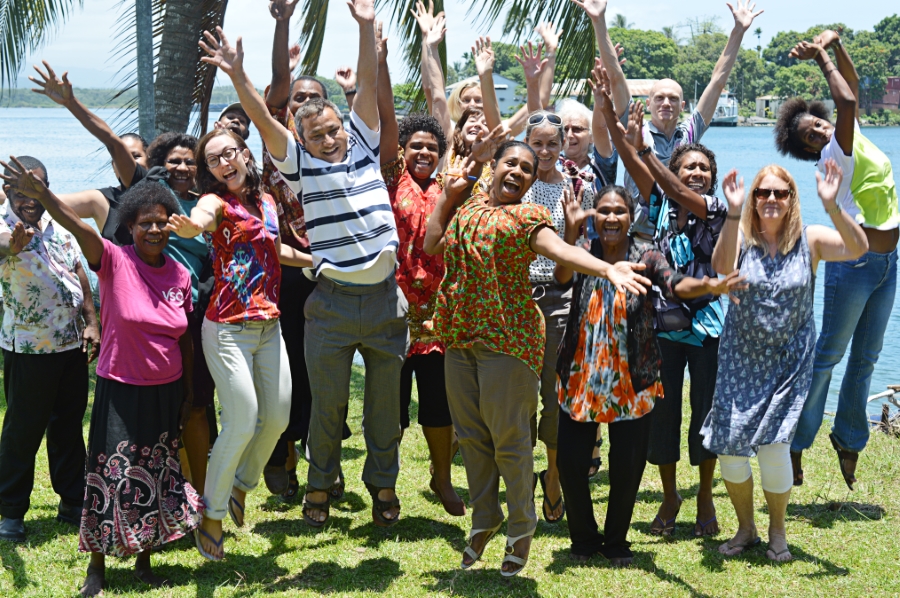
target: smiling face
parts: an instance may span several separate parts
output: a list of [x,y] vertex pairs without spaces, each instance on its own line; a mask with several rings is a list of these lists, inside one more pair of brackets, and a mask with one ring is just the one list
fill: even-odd
[[594,218],[594,226],[604,250],[604,255],[612,254],[612,248],[617,247],[627,241],[627,235],[632,223],[632,217],[625,199],[615,192],[609,192],[599,199],[596,205],[596,214]]
[[[243,190],[248,173],[249,151],[245,149],[241,149],[238,144],[230,135],[225,134],[213,137],[206,143],[204,159],[209,170],[219,183],[224,184],[232,193],[239,194]],[[209,161],[213,155],[218,157],[218,163],[213,167],[209,167]],[[223,154],[232,154],[231,158],[226,158]]]
[[325,107],[321,113],[302,118],[302,123],[304,147],[315,157],[330,163],[336,163],[342,161],[346,155],[348,144],[348,136],[338,115],[329,107]]
[[695,151],[691,151],[684,154],[679,165],[677,175],[680,181],[686,186],[698,194],[704,195],[709,193],[712,180],[712,174],[709,160],[706,155]]
[[128,225],[133,238],[135,250],[143,261],[150,264],[156,263],[159,259],[168,242],[169,233],[165,229],[168,222],[168,216],[163,205],[157,204],[145,208],[139,211],[134,223]]
[[[6,193],[10,206],[13,212],[25,225],[37,228],[41,218],[45,212],[45,208],[36,200],[27,197],[8,185],[4,185],[4,189]],[[46,173],[40,169],[34,169],[34,173],[43,181],[47,180]]]
[[589,151],[592,140],[591,126],[587,119],[577,115],[567,115],[563,117],[563,124],[567,145],[565,151],[565,155],[568,159],[572,160],[581,166],[589,161]]
[[186,197],[189,192],[194,188],[197,170],[197,165],[193,150],[179,146],[175,146],[167,155],[164,165],[169,175],[169,185],[176,194],[182,197]]
[[322,86],[318,82],[307,79],[301,79],[296,81],[292,87],[290,99],[290,111],[294,115],[301,105],[313,98],[324,98]]
[[437,166],[439,158],[439,143],[433,134],[425,131],[417,131],[411,135],[404,149],[404,158],[407,170],[414,179],[424,181],[429,179]]
[[802,117],[798,126],[798,131],[800,138],[806,147],[804,149],[808,152],[815,154],[819,154],[831,139],[834,131],[834,126],[827,120],[808,114]]
[[475,86],[465,89],[460,95],[460,107],[461,111],[471,107],[482,108],[483,104],[483,99],[481,90],[479,86]]
[[526,148],[518,146],[511,146],[499,159],[494,162],[494,177],[491,192],[492,197],[502,204],[511,204],[519,202],[533,182],[536,176],[536,167],[533,155]]
[[486,136],[489,131],[484,115],[481,114],[477,116],[469,118],[462,127],[464,144],[467,149],[471,148],[479,133],[484,133]]
[[663,79],[655,84],[651,91],[649,102],[649,107],[652,122],[659,128],[676,123],[684,106],[682,89],[678,83],[670,79]]
[[[761,198],[755,196],[755,189],[750,192],[754,194],[755,207],[760,220],[760,229],[765,230],[779,229],[789,209],[790,203],[794,199],[791,195],[782,199],[776,199],[774,193],[768,193],[767,197]],[[773,174],[767,174],[758,184],[758,189],[791,191],[791,187],[788,182]]]
[[538,159],[538,170],[545,173],[556,170],[556,165],[563,148],[563,143],[560,138],[561,129],[548,123],[532,130],[526,142],[536,152]]

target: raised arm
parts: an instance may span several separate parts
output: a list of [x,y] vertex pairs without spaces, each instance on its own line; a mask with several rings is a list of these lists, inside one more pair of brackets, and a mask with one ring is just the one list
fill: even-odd
[[724,49],[716,64],[710,81],[697,104],[697,108],[706,124],[710,123],[715,112],[718,101],[726,85],[739,52],[743,38],[755,18],[765,11],[761,11],[754,13],[755,3],[751,4],[749,0],[738,0],[736,8],[729,2],[728,6],[734,17],[734,26]]
[[231,46],[221,27],[216,27],[218,40],[208,31],[203,32],[205,39],[199,42],[200,47],[210,55],[200,59],[217,67],[229,76],[236,90],[242,107],[254,125],[260,133],[267,150],[276,161],[283,161],[287,153],[287,143],[293,140],[293,136],[284,126],[271,116],[265,103],[256,90],[243,69],[243,50],[241,37],[237,38],[235,46]]
[[335,76],[335,80],[342,89],[349,110],[352,110],[354,101],[357,91],[357,79],[356,74],[352,67],[346,66],[341,66],[336,69]]
[[471,194],[471,190],[481,171],[483,163],[471,156],[464,159],[459,156],[454,157],[444,174],[445,185],[432,214],[428,219],[423,248],[428,255],[434,255],[443,253],[445,246],[444,236],[449,225],[457,210]]
[[790,56],[802,60],[814,59],[824,75],[829,87],[831,95],[836,107],[837,115],[834,134],[839,145],[846,156],[850,156],[852,152],[858,111],[858,102],[853,90],[838,69],[832,62],[827,52],[819,45],[810,42],[802,41],[790,52]]
[[[600,110],[596,109],[592,112],[592,119],[591,126],[593,143],[596,151],[602,158],[611,158],[613,154],[613,147],[606,121],[606,119]],[[595,57],[595,65],[592,72],[592,76],[588,81],[591,87],[594,98],[594,104],[595,108],[599,103],[598,95],[601,91],[601,86],[597,84],[603,69],[602,59]],[[618,57],[622,52],[621,46],[617,45],[615,49]],[[620,67],[624,60],[623,59],[619,61]]]
[[380,162],[382,166],[395,160],[398,155],[399,131],[394,105],[394,97],[387,62],[387,38],[382,37],[382,29],[383,23],[379,21],[375,26],[376,48],[378,64],[378,72],[377,79],[378,83],[377,96],[381,130],[380,141]]
[[813,260],[812,266],[815,273],[818,260],[831,261],[842,261],[858,259],[869,250],[868,240],[862,228],[836,203],[837,196],[843,176],[842,170],[832,158],[825,161],[825,177],[816,169],[817,190],[826,212],[830,217],[835,229],[822,226],[811,226],[806,230]]
[[[89,264],[93,266],[99,266],[103,252],[103,242],[98,232],[83,220],[68,206],[61,201],[44,183],[33,171],[26,169],[16,157],[10,156],[11,164],[0,160],[0,164],[11,174],[4,174],[0,173],[0,177],[18,192],[39,202],[58,224],[74,235],[80,246]],[[14,241],[21,243],[22,238],[16,239],[15,229],[12,235]],[[28,238],[27,232],[23,231]]]
[[374,0],[353,0],[348,3],[352,15],[359,25],[359,54],[357,68],[357,93],[354,101],[353,110],[370,130],[379,131],[379,122],[377,96],[378,62],[376,47]]
[[480,87],[482,94],[482,106],[488,129],[492,130],[501,124],[502,120],[493,79],[493,70],[495,58],[490,37],[481,37],[476,40],[475,44],[471,49],[480,83]]
[[813,39],[813,43],[821,45],[827,51],[830,47],[834,52],[838,70],[849,86],[857,101],[857,120],[858,118],[859,90],[860,78],[854,64],[841,40],[839,32],[832,30],[826,30]]
[[36,66],[33,67],[41,79],[32,76],[28,78],[40,88],[32,88],[32,91],[46,96],[56,103],[65,107],[82,125],[89,132],[105,146],[112,159],[123,185],[127,188],[131,184],[137,165],[135,159],[125,144],[102,119],[88,109],[75,97],[72,85],[67,78],[67,72],[63,73],[61,79],[57,78],[56,74],[47,61],[43,61],[46,73]]
[[570,0],[575,4],[582,8],[590,19],[595,33],[595,38],[600,55],[600,59],[607,71],[611,82],[611,93],[616,111],[619,117],[624,115],[631,99],[631,95],[627,85],[627,81],[618,58],[618,54],[609,36],[605,15],[607,7],[607,0]]
[[436,118],[443,128],[445,134],[449,135],[452,129],[452,124],[445,89],[445,82],[439,56],[439,45],[443,40],[446,32],[444,12],[433,15],[433,1],[429,0],[429,7],[427,11],[422,2],[417,0],[415,10],[410,10],[420,27],[422,38],[421,65],[421,74],[422,86],[430,114]]
[[[289,102],[291,89],[292,70],[290,66],[292,48],[289,41],[289,29],[290,19],[299,0],[274,0],[269,2],[269,10],[276,23],[273,40],[272,59],[272,78],[268,92],[265,99],[267,105],[278,109],[282,108]],[[299,54],[300,49],[298,45],[295,50]]]
[[737,267],[737,262],[739,254],[740,236],[740,221],[743,204],[745,199],[743,178],[738,179],[738,171],[734,169],[723,179],[722,190],[728,203],[728,214],[715,247],[711,261],[713,268],[718,274],[727,275],[733,272]]

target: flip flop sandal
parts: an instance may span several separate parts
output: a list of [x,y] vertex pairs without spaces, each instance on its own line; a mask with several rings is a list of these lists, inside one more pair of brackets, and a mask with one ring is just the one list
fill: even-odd
[[[321,502],[311,501],[308,497],[309,493],[320,491],[316,489],[307,488],[307,492],[304,496],[302,507],[302,511],[304,522],[308,525],[314,528],[320,528],[324,526],[330,518],[330,496],[327,491],[322,491],[326,493],[326,499]],[[314,519],[307,513],[311,510],[325,511],[326,517],[322,522]]]
[[743,544],[733,545],[729,542],[725,542],[729,550],[740,549],[739,552],[732,554],[723,554],[723,556],[728,557],[734,557],[738,556],[742,554],[747,550],[754,547],[759,545],[761,543],[761,539],[758,535],[756,538],[748,542]]
[[544,518],[548,523],[555,524],[561,521],[565,514],[565,504],[562,505],[562,510],[558,518],[552,520],[547,514],[548,512],[553,513],[560,505],[563,501],[562,494],[555,503],[550,503],[547,495],[545,477],[547,471],[545,470],[540,473],[538,477],[543,493],[543,502],[542,509]]
[[437,486],[433,477],[430,479],[430,488],[439,499],[440,500],[445,511],[452,516],[465,516],[466,513],[465,504],[460,498],[457,502],[450,502],[446,501]]
[[[244,524],[244,507],[232,494],[229,499],[228,509],[228,513],[235,526],[241,528]],[[238,516],[235,507],[240,511],[240,521],[238,520]]]
[[[793,560],[793,556],[791,554],[791,558],[783,560],[779,559],[780,556],[786,554],[790,554],[790,549],[788,548],[777,552],[773,549],[769,548],[766,555],[771,561],[784,563],[789,562]],[[774,558],[768,556],[769,551],[773,553]]]
[[[602,456],[592,457],[591,461],[591,465],[589,469],[588,475],[589,479],[594,478],[599,472],[602,465]],[[603,439],[601,438],[595,442],[594,446],[598,448],[602,447]]]
[[224,530],[223,532],[218,541],[217,541],[207,532],[198,526],[193,533],[197,550],[205,558],[212,561],[221,561],[223,557],[216,556],[205,551],[199,536],[202,535],[208,539],[217,548],[221,548],[224,541]]
[[[386,501],[378,498],[379,491],[387,488],[376,487],[366,482],[366,487],[369,492],[373,502],[372,509],[372,515],[374,523],[378,526],[383,527],[390,527],[399,522],[400,516],[399,510],[401,506],[399,498],[395,495],[394,499]],[[398,512],[397,517],[390,519],[385,517],[383,513],[393,508],[397,508]]]
[[802,456],[802,451],[798,452],[790,451],[790,455],[793,473],[793,486],[801,486],[804,480],[804,476],[801,462]]
[[342,470],[338,472],[339,474],[338,480],[333,484],[329,491],[330,496],[332,501],[338,501],[344,498],[345,490],[345,479]]
[[[698,519],[695,520],[695,524],[694,535],[696,537],[713,536],[720,532],[709,534],[703,533],[707,526],[714,522],[717,522],[717,517],[714,515],[712,518],[705,522],[703,522]],[[697,531],[696,526],[700,526],[700,532],[698,535]]]
[[[502,524],[502,522],[494,528],[490,529],[485,529],[471,530],[469,538],[469,543],[464,550],[464,555],[467,555],[474,560],[470,563],[466,564],[464,560],[461,563],[461,568],[464,570],[471,568],[482,556],[489,542],[498,532]],[[471,542],[474,536],[485,531],[489,532],[483,544],[481,552],[476,552],[471,546]]]
[[828,434],[834,449],[838,453],[840,471],[846,484],[851,491],[855,490],[853,486],[857,481],[855,475],[847,473],[844,465],[844,461],[848,461],[856,463],[858,460],[859,453],[846,450],[841,447],[837,442],[833,434]]
[[281,495],[283,500],[288,501],[293,501],[296,497],[299,491],[299,483],[296,474],[296,469],[288,470],[289,480],[288,489]]
[[[658,513],[651,525],[650,534],[653,535],[667,537],[674,535],[675,531],[677,517],[680,512],[681,504],[679,506],[672,518],[668,520],[662,520]],[[662,527],[654,529],[652,526],[658,522]]]

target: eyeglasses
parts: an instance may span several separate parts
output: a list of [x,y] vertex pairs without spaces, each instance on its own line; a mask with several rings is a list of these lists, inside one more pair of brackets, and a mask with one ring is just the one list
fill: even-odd
[[234,159],[238,152],[238,148],[233,146],[225,149],[219,154],[207,154],[204,161],[209,168],[216,168],[220,163],[220,159],[223,159],[227,161]]
[[562,119],[557,115],[552,113],[548,113],[539,113],[531,115],[528,120],[528,126],[535,126],[547,121],[552,125],[558,127],[562,127]]
[[580,134],[588,130],[586,129],[588,128],[575,125],[567,125],[562,128],[567,133],[571,131],[574,134]]
[[774,196],[776,200],[783,201],[793,195],[792,189],[774,189],[756,188],[754,191],[754,195],[757,200],[763,200],[767,199],[771,196]]

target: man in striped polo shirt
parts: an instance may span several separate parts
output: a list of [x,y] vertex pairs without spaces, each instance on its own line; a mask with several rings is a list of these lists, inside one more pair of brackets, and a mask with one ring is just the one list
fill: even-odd
[[362,476],[373,499],[374,523],[385,526],[398,522],[400,505],[394,490],[399,467],[400,412],[398,403],[400,375],[408,345],[407,303],[393,276],[399,239],[379,163],[379,117],[376,99],[377,65],[374,0],[354,0],[349,8],[359,27],[358,91],[350,117],[349,131],[343,127],[340,111],[333,103],[317,97],[303,104],[295,115],[296,130],[303,143],[298,143],[282,124],[273,118],[243,70],[243,52],[240,37],[232,47],[218,27],[219,40],[207,32],[202,45],[211,56],[203,59],[230,75],[244,109],[259,131],[276,166],[295,194],[302,200],[317,286],[305,305],[306,327],[305,349],[313,400],[308,442],[309,470],[303,520],[317,528],[328,519],[329,490],[340,468],[342,415],[348,402],[351,366],[354,353],[359,350],[366,364],[363,428],[368,452]]

